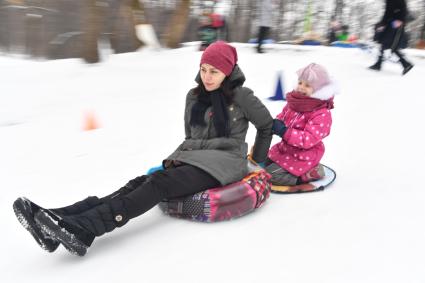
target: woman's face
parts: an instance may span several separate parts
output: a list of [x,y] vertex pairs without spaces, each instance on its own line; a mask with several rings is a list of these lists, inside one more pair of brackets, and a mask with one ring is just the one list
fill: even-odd
[[298,83],[297,89],[296,89],[297,91],[302,93],[308,96],[311,96],[313,93],[313,89],[306,81],[300,80]]
[[218,89],[221,85],[226,76],[225,74],[211,65],[205,63],[201,65],[200,69],[201,79],[203,83],[206,90],[208,91],[212,91]]

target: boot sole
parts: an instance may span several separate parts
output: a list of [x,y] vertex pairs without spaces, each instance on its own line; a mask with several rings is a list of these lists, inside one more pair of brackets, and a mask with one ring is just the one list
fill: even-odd
[[37,224],[41,227],[42,231],[61,243],[69,252],[75,255],[82,256],[86,254],[88,247],[83,243],[77,239],[75,235],[69,232],[65,229],[59,226],[59,224],[54,220],[45,212],[41,210],[35,216],[35,220]]
[[33,237],[39,246],[44,250],[49,252],[53,252],[59,247],[59,242],[55,241],[48,236],[43,233],[41,228],[37,224],[34,219],[33,213],[27,210],[22,202],[26,202],[24,198],[20,198],[14,202],[13,207],[14,212],[17,218],[20,223]]
[[410,65],[410,66],[403,70],[403,71],[402,75],[406,75],[413,67],[415,65]]

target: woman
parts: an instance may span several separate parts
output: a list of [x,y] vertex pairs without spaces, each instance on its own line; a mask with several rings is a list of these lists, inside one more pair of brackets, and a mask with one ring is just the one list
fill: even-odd
[[61,242],[71,253],[83,256],[91,245],[95,238],[124,225],[131,219],[142,214],[163,200],[196,193],[207,189],[241,180],[247,173],[247,145],[245,141],[249,122],[253,123],[258,130],[252,153],[252,160],[261,163],[266,159],[272,136],[272,129],[273,120],[269,112],[251,90],[242,86],[245,80],[244,74],[238,66],[236,49],[227,43],[220,41],[209,46],[201,56],[200,70],[196,79],[198,86],[187,93],[184,119],[186,138],[176,151],[163,161],[164,170],[158,171],[148,176],[140,176],[130,181],[119,190],[103,198],[90,197],[67,207],[56,209],[45,209],[24,198],[18,198],[13,205],[18,220],[32,235],[41,247],[53,253]]

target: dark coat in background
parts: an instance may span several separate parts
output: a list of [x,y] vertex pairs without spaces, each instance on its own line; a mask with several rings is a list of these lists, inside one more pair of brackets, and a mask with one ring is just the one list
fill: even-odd
[[[374,36],[374,40],[381,44],[383,50],[390,49],[394,50],[407,47],[408,39],[406,34],[404,31],[404,26],[406,22],[407,14],[407,8],[405,0],[386,0],[385,12],[381,21],[376,24],[375,28],[384,27],[384,30],[380,32],[377,30]],[[403,22],[403,26],[399,28],[393,28],[392,21],[399,20]]]
[[384,15],[381,21],[381,25],[386,25],[391,24],[392,21],[397,20],[404,22],[406,21],[407,12],[407,8],[405,0],[386,0],[386,3]]

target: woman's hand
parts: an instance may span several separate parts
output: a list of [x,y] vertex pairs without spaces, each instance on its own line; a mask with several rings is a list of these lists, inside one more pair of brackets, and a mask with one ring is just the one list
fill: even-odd
[[403,23],[402,21],[398,20],[394,20],[392,23],[392,27],[396,29],[400,27]]

